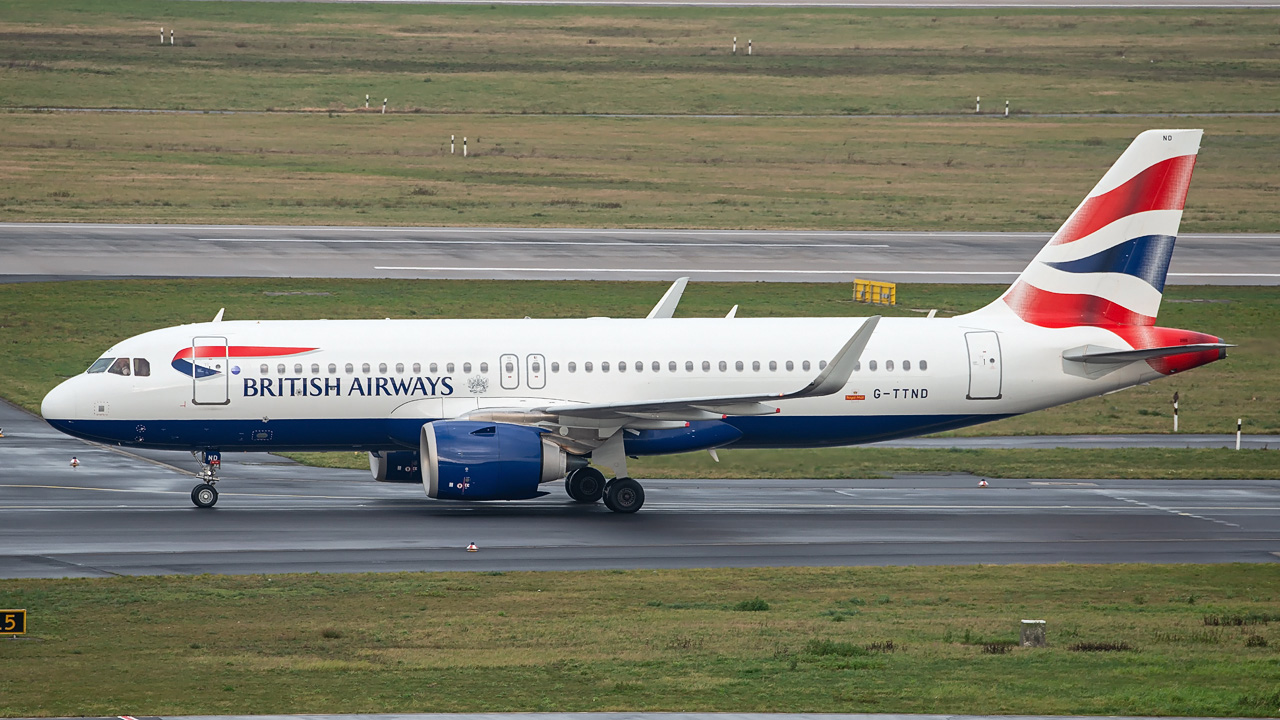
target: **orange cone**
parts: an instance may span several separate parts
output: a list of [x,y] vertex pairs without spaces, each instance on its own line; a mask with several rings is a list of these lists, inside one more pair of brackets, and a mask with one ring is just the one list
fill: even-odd
[[477,552],[478,548],[474,542],[472,542],[466,547],[467,552]]
[[989,487],[988,486],[988,482],[984,479],[983,479],[978,483],[978,487],[983,488]]

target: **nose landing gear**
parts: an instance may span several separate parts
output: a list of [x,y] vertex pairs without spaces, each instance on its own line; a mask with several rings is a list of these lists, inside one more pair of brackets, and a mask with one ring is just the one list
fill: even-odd
[[204,481],[192,488],[191,499],[194,505],[199,508],[211,508],[217,503],[218,493],[214,486],[218,480],[217,472],[220,467],[220,452],[215,450],[200,452],[193,451],[192,455],[201,464],[201,470],[198,477]]

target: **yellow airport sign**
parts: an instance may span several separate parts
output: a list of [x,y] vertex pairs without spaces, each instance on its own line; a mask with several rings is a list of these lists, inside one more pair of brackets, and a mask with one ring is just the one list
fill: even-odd
[[856,302],[861,302],[882,305],[896,305],[896,283],[883,282],[859,279],[855,279],[853,297]]
[[14,610],[0,610],[0,634],[15,635],[26,634],[26,609],[16,609]]

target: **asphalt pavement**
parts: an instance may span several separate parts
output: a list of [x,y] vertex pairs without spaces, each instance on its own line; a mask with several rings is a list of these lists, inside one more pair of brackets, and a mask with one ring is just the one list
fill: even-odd
[[[363,471],[311,469],[268,454],[225,454],[218,506],[200,511],[190,504],[194,462],[183,454],[123,452],[69,438],[10,405],[0,406],[0,577],[80,577],[160,574],[719,567],[791,565],[910,565],[1081,562],[1275,562],[1280,551],[1280,480],[992,480],[982,489],[973,475],[912,475],[883,480],[643,480],[648,499],[643,510],[627,517],[570,501],[559,482],[546,485],[549,495],[535,500],[471,504],[430,500],[419,485],[377,484]],[[481,548],[473,554],[464,550],[472,541]]]
[[[697,281],[852,281],[854,277],[895,282],[1011,283],[1047,241],[1049,233],[628,230],[597,229],[243,226],[0,223],[0,283],[71,279],[149,277],[273,277],[628,280],[669,280],[686,275]],[[1179,237],[1169,273],[1169,284],[1280,285],[1280,234],[1184,234]]]

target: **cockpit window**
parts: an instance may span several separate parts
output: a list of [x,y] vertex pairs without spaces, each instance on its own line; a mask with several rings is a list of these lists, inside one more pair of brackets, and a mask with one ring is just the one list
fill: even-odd
[[104,357],[97,360],[88,368],[86,372],[92,374],[105,372],[115,359]]
[[150,375],[150,368],[149,361],[143,358],[133,358],[133,370],[135,376],[146,377]]
[[108,369],[109,373],[125,376],[129,376],[131,374],[130,369],[130,362],[129,358],[118,358]]

